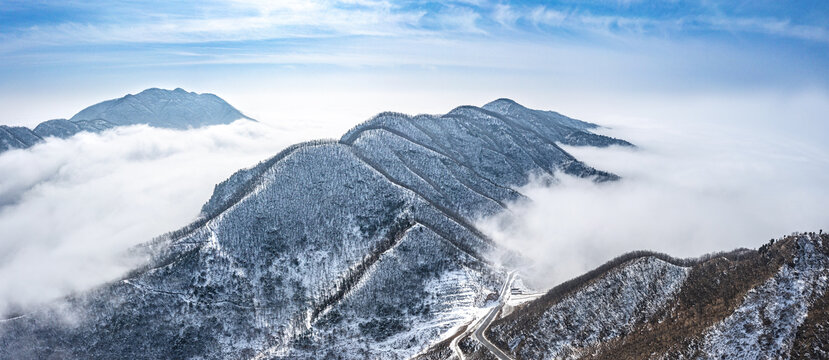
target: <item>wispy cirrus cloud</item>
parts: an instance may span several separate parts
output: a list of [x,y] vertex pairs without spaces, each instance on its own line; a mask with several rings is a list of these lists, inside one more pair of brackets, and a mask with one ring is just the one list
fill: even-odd
[[787,18],[763,17],[744,17],[711,13],[705,14],[669,16],[648,16],[648,14],[618,15],[596,14],[579,8],[554,8],[542,5],[536,6],[513,6],[505,4],[497,4],[492,9],[491,16],[498,24],[513,29],[522,25],[541,30],[566,30],[581,33],[607,35],[634,34],[667,36],[709,31],[713,32],[772,35],[777,37],[829,43],[829,29],[823,25],[799,24]]
[[196,15],[190,14],[140,12],[127,21],[105,21],[91,22],[71,21],[51,23],[17,29],[1,34],[2,49],[7,50],[45,46],[64,46],[74,44],[103,44],[134,43],[179,44],[213,42],[237,42],[270,39],[295,39],[355,35],[386,36],[412,33],[423,15],[421,11],[394,11],[390,5],[378,2],[291,2],[275,4],[253,1],[232,1],[226,8],[216,7],[197,7]]
[[[194,3],[153,3],[123,7],[101,6],[97,11],[88,4],[66,5],[66,14],[79,14],[72,16],[34,18],[23,25],[9,24],[0,34],[0,50],[9,51],[42,47],[93,44],[183,44],[217,42],[239,42],[275,39],[302,39],[324,37],[358,36],[381,37],[454,37],[472,34],[499,37],[503,29],[551,35],[564,31],[572,35],[625,35],[690,36],[705,32],[758,34],[827,43],[829,38],[826,22],[796,19],[784,12],[778,16],[762,11],[743,13],[721,11],[723,6],[710,7],[690,6],[688,11],[681,11],[672,4],[651,6],[627,2],[598,6],[594,3],[535,4],[522,1],[500,2],[484,1],[444,1],[422,2],[375,0],[332,0],[288,1],[231,0]],[[15,1],[18,6],[10,6],[2,18],[26,17],[26,7]],[[28,14],[41,8],[31,5]]]

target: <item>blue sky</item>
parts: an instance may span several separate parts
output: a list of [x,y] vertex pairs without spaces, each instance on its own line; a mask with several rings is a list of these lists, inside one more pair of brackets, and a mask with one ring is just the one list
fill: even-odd
[[[475,103],[498,97],[515,97],[560,109],[560,102],[544,100],[563,96],[613,96],[621,94],[687,94],[726,91],[825,91],[829,86],[829,5],[824,1],[505,1],[386,1],[364,0],[328,1],[127,1],[119,2],[73,1],[0,1],[0,116],[4,123],[31,125],[52,117],[68,117],[88,104],[154,86],[216,93],[259,118],[334,116],[339,112],[356,118],[388,109],[438,111],[453,103]],[[314,112],[320,99],[335,103],[328,112]],[[268,100],[280,96],[288,100]]]

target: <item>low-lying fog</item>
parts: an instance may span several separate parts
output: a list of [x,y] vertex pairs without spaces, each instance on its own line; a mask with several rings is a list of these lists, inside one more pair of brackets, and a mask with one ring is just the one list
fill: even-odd
[[534,261],[534,268],[528,272],[545,286],[551,286],[585,272],[614,257],[633,250],[655,250],[679,257],[694,257],[710,252],[731,250],[739,247],[756,248],[771,239],[797,231],[816,231],[829,229],[829,155],[827,151],[825,114],[829,108],[824,97],[800,96],[786,99],[749,97],[711,98],[661,104],[640,112],[660,113],[662,118],[637,118],[609,115],[599,119],[586,119],[613,127],[598,132],[627,140],[638,145],[637,149],[615,147],[604,149],[564,146],[565,150],[593,167],[615,173],[623,177],[619,182],[598,183],[557,173],[557,185],[547,186],[539,178],[520,189],[532,202],[512,205],[509,212],[479,222],[479,226],[501,244],[518,251]]
[[260,123],[241,120],[230,124],[184,131],[161,129],[144,126],[121,127],[99,134],[83,133],[68,139],[51,139],[28,150],[15,150],[0,154],[0,221],[0,315],[8,305],[26,306],[115,279],[134,266],[139,259],[125,257],[125,251],[131,247],[192,222],[216,185],[240,168],[248,167],[275,154],[292,141],[284,132]]

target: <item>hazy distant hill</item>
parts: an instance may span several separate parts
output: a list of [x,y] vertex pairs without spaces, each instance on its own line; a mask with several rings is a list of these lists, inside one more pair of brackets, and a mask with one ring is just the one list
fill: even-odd
[[199,94],[178,88],[172,91],[163,89],[151,88],[134,95],[129,94],[121,98],[102,102],[88,107],[69,119],[70,122],[90,121],[101,119],[117,126],[124,125],[145,124],[157,127],[183,129],[211,125],[229,123],[242,118],[248,119],[246,116],[217,96],[212,94]]
[[117,126],[141,124],[164,128],[184,129],[219,124],[227,124],[239,119],[250,119],[220,98],[212,94],[198,94],[181,89],[169,90],[151,88],[134,95],[130,94],[118,99],[108,100],[86,108],[68,120],[64,119],[49,120],[38,125],[33,130],[23,127],[12,127],[0,125],[0,152],[18,148],[27,148],[49,137],[68,138],[81,131],[98,132]]

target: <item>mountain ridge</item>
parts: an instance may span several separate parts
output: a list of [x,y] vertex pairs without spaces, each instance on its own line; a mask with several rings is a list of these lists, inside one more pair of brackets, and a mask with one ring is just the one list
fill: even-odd
[[[87,357],[121,356],[134,358],[173,357],[237,358],[315,358],[328,353],[348,357],[378,356],[400,358],[412,356],[454,325],[472,316],[506,273],[489,259],[496,245],[473,226],[475,218],[504,210],[504,204],[524,197],[513,188],[525,184],[533,173],[565,172],[603,182],[619,178],[581,163],[555,144],[568,134],[585,130],[568,126],[550,114],[527,123],[521,114],[500,114],[479,108],[461,107],[447,116],[381,114],[353,128],[340,139],[297,144],[251,168],[239,171],[218,185],[196,222],[151,241],[142,249],[152,256],[148,264],[119,280],[68,300],[69,308],[86,315],[71,331],[49,320],[48,307],[3,325],[2,341],[17,344],[13,358],[42,357],[56,352],[75,353],[83,348]],[[42,337],[44,331],[64,335]]]

